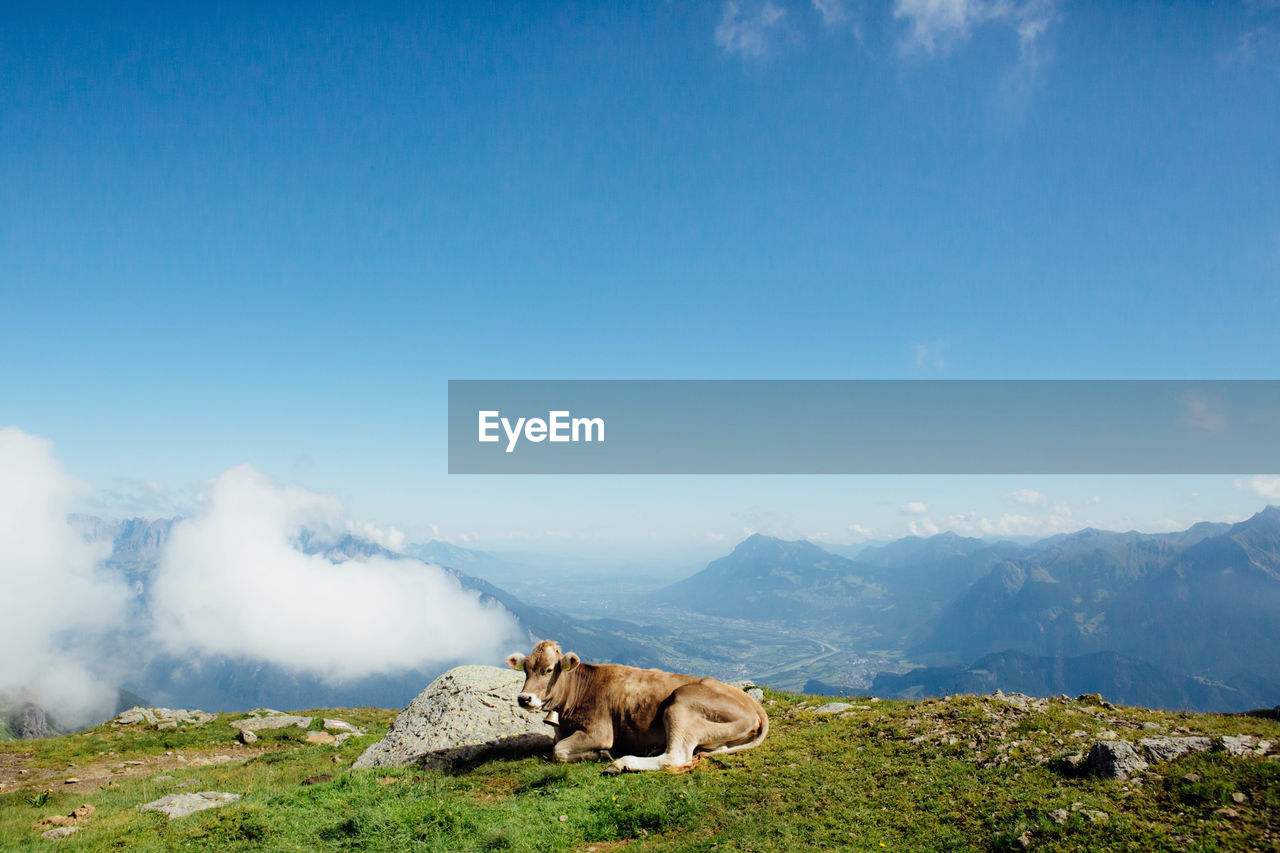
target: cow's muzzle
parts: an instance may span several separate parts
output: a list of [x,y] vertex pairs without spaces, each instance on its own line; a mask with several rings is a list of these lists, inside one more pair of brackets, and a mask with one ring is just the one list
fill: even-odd
[[520,707],[527,709],[536,710],[542,706],[543,701],[535,695],[531,693],[520,693],[517,697],[517,702]]

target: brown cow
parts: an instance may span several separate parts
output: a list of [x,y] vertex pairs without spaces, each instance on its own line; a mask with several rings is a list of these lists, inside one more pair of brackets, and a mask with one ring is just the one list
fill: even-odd
[[758,746],[769,732],[769,720],[762,706],[746,693],[713,679],[609,664],[583,664],[574,652],[563,656],[557,643],[545,640],[534,646],[531,655],[513,654],[506,659],[509,666],[527,675],[517,701],[522,708],[548,711],[546,721],[555,727],[554,760],[565,762],[618,757],[603,771],[607,774],[660,769],[679,773],[692,769],[704,755],[725,755]]

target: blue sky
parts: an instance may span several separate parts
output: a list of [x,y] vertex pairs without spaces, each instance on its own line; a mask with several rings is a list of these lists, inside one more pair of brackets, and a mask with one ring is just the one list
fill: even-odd
[[[901,534],[914,522],[1050,512],[1068,501],[1071,519],[1140,527],[1249,513],[1280,488],[1232,478],[533,478],[529,480],[445,476],[445,381],[460,378],[1274,378],[1280,344],[1280,3],[1074,4],[1044,0],[741,3],[380,5],[379,9],[56,5],[9,8],[0,15],[0,422],[51,439],[66,468],[94,485],[102,510],[152,512],[191,504],[206,480],[245,460],[280,480],[342,495],[354,514],[410,531],[522,547],[561,541],[660,547],[732,539],[752,526],[804,535]],[[1046,497],[1033,506],[1008,497],[1026,488]]]

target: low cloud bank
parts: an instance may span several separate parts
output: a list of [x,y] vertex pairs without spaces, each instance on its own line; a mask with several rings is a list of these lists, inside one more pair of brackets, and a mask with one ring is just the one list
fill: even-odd
[[477,593],[465,590],[446,571],[419,561],[378,556],[334,562],[323,556],[306,553],[297,544],[301,530],[353,530],[336,499],[295,487],[280,486],[246,464],[223,473],[213,485],[207,505],[196,516],[176,524],[161,558],[152,588],[154,634],[159,646],[173,654],[217,654],[261,660],[331,680],[400,671],[464,659],[498,659],[519,633],[507,611],[480,603]]
[[336,498],[277,483],[245,464],[220,475],[193,516],[175,524],[159,558],[146,599],[139,599],[123,577],[103,567],[112,543],[89,540],[67,521],[75,502],[88,496],[88,486],[62,470],[50,442],[11,427],[0,429],[0,582],[5,602],[0,619],[0,709],[29,701],[46,709],[64,727],[109,717],[117,700],[116,689],[156,656],[198,661],[209,655],[273,664],[329,682],[400,673],[459,661],[500,659],[521,634],[513,616],[496,604],[486,604],[440,567],[386,555],[346,558],[314,553],[317,542],[352,534],[394,552],[403,545],[403,534],[349,519]]
[[121,624],[131,594],[122,580],[103,571],[99,565],[109,552],[109,545],[88,543],[67,521],[74,500],[87,492],[87,486],[64,472],[54,455],[51,443],[12,427],[0,429],[0,582],[6,604],[0,613],[0,696],[8,703],[31,701],[54,713],[61,725],[75,725],[109,713],[116,700],[111,662],[100,660],[99,640]]

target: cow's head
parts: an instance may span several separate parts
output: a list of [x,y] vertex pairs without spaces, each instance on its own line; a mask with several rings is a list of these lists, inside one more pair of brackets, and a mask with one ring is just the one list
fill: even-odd
[[537,643],[529,655],[514,653],[507,658],[507,663],[510,668],[525,672],[525,682],[517,698],[518,704],[523,708],[534,710],[555,710],[563,698],[560,681],[562,675],[574,669],[581,661],[575,653],[562,654],[559,645],[551,640]]

